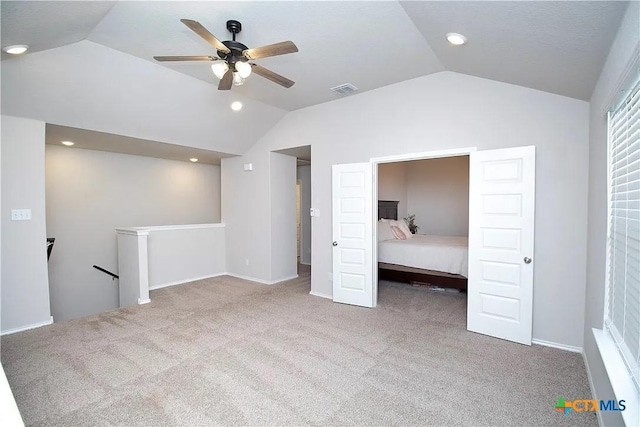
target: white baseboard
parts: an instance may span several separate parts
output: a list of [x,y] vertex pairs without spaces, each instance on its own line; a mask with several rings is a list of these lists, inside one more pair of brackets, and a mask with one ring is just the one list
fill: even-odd
[[146,304],[151,302],[151,300],[147,298],[148,299],[140,299],[139,297],[138,301],[138,305],[141,305]]
[[535,344],[554,348],[571,352],[578,353],[583,353],[582,347],[573,346],[538,339],[532,339],[532,344]]
[[306,262],[300,261],[299,263],[306,266],[311,266],[311,263],[310,262]]
[[[594,400],[598,400],[595,389],[594,385],[593,380],[589,366],[585,352],[583,350],[582,355],[583,359],[591,392],[592,398]],[[600,411],[596,411],[599,426],[603,426],[603,424]]]
[[286,277],[271,281],[266,281],[264,280],[251,277],[228,272],[223,274],[226,275],[244,280],[251,281],[267,285],[271,285],[285,281],[295,279],[299,277],[297,274],[287,277]]
[[228,272],[224,274],[226,275],[240,279],[244,280],[251,281],[267,285],[272,284],[267,281],[247,276],[246,276]]
[[310,291],[309,294],[313,296],[324,298],[328,299],[333,300],[333,297],[329,295],[320,293],[314,291]]
[[269,283],[267,284],[274,284],[278,283],[295,279],[296,279],[300,276],[297,274],[282,278],[272,281]]
[[0,335],[5,336],[3,335],[8,335],[28,330],[38,328],[44,326],[50,325],[54,323],[53,317],[51,315],[49,319],[49,320],[33,324],[27,325],[22,327],[14,328],[0,332]]
[[193,278],[186,279],[152,286],[149,287],[149,290],[155,290],[177,285],[191,282],[201,280],[217,277],[227,274],[228,273],[218,273],[211,275]]

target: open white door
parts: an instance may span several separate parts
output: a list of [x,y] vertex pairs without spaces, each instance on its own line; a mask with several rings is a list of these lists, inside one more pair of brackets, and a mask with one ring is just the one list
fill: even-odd
[[333,301],[343,303],[367,307],[375,307],[372,276],[373,271],[372,248],[372,186],[371,163],[337,165],[333,166],[332,194],[333,260]]
[[469,258],[467,330],[525,344],[530,345],[532,336],[533,273],[535,181],[535,146],[473,152],[470,157]]

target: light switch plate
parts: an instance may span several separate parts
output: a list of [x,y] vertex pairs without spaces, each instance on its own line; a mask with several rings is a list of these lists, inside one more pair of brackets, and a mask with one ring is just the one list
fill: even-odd
[[16,221],[27,220],[31,220],[31,209],[13,209],[11,212],[11,220]]

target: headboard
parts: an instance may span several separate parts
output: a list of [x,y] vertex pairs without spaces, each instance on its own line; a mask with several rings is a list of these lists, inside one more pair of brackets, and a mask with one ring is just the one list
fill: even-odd
[[390,201],[378,200],[378,219],[384,218],[398,220],[398,207],[399,201]]

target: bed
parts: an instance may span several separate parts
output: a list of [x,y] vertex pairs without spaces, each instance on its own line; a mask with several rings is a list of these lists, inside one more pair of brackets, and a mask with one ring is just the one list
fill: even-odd
[[[468,255],[468,237],[450,236],[413,235],[410,239],[403,240],[395,239],[383,240],[378,243],[378,257],[379,279],[412,283],[427,284],[444,288],[453,288],[466,291],[467,287]],[[391,201],[379,201],[379,218],[397,220],[397,202]]]

